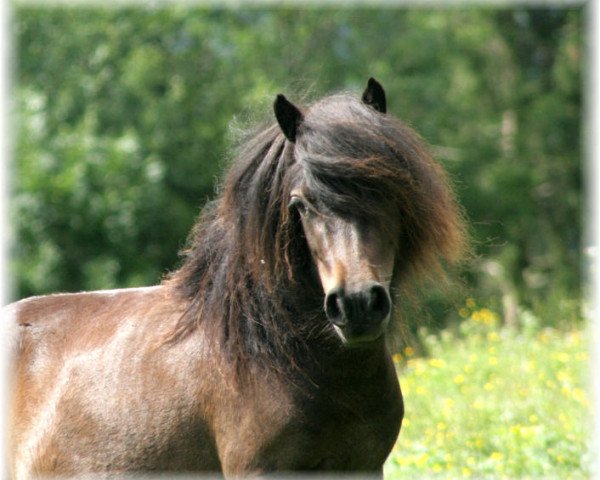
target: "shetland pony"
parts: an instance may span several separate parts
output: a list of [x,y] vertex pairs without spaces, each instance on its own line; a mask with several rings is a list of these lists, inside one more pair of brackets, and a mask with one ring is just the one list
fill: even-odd
[[399,432],[403,415],[403,403],[395,369],[384,340],[393,313],[394,297],[421,275],[440,276],[443,264],[459,259],[465,234],[459,208],[442,169],[430,156],[414,131],[387,113],[384,89],[371,78],[361,98],[339,93],[301,109],[279,94],[274,103],[275,122],[243,143],[215,201],[206,206],[190,236],[182,266],[155,287],[51,295],[26,299],[6,307],[14,354],[9,445],[11,477],[18,479],[47,475],[112,475],[133,472],[216,472],[227,477],[256,476],[277,472],[356,472],[379,475]]

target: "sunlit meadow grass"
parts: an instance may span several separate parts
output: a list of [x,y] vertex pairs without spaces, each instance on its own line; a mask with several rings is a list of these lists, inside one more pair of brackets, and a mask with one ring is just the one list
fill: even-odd
[[405,415],[399,439],[385,466],[385,479],[437,477],[446,478],[590,478],[594,457],[590,449],[593,421],[593,410],[587,389],[589,357],[585,329],[566,331],[538,327],[533,317],[525,315],[521,319],[524,326],[518,331],[500,327],[497,315],[488,309],[478,309],[471,299],[460,314],[466,319],[455,333],[444,332],[440,335],[421,334],[429,354],[418,359],[410,347],[395,357],[405,401]]

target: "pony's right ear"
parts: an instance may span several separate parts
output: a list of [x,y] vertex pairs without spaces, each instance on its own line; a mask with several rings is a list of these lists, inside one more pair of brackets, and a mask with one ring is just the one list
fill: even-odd
[[281,94],[278,94],[274,103],[274,112],[280,127],[286,138],[292,142],[296,142],[297,130],[303,120],[303,116],[301,112],[297,107],[287,100],[285,96]]
[[362,100],[365,104],[369,105],[378,111],[385,114],[386,112],[386,99],[385,92],[381,84],[372,77],[368,79],[368,84],[362,96]]

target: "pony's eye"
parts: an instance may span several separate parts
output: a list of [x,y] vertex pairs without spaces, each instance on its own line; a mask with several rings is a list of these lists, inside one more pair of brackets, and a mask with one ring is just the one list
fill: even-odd
[[307,205],[305,201],[301,198],[297,196],[293,196],[290,201],[289,206],[291,209],[295,209],[302,215],[303,215],[307,214],[309,210]]

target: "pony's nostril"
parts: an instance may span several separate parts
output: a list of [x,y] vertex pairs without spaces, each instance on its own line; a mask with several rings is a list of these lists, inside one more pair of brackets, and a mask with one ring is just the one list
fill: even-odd
[[338,326],[342,326],[346,323],[346,319],[344,313],[343,296],[343,292],[340,290],[335,290],[326,295],[325,301],[325,311],[328,318],[332,323]]
[[380,285],[375,285],[370,288],[368,293],[367,310],[372,320],[383,320],[389,315],[391,308],[391,304],[388,293],[384,287]]
[[375,284],[357,293],[348,294],[341,289],[336,289],[327,294],[325,300],[325,312],[329,320],[335,325],[339,327],[345,327],[352,324],[354,328],[372,326],[386,319],[391,310],[391,302],[386,289],[379,284]]

